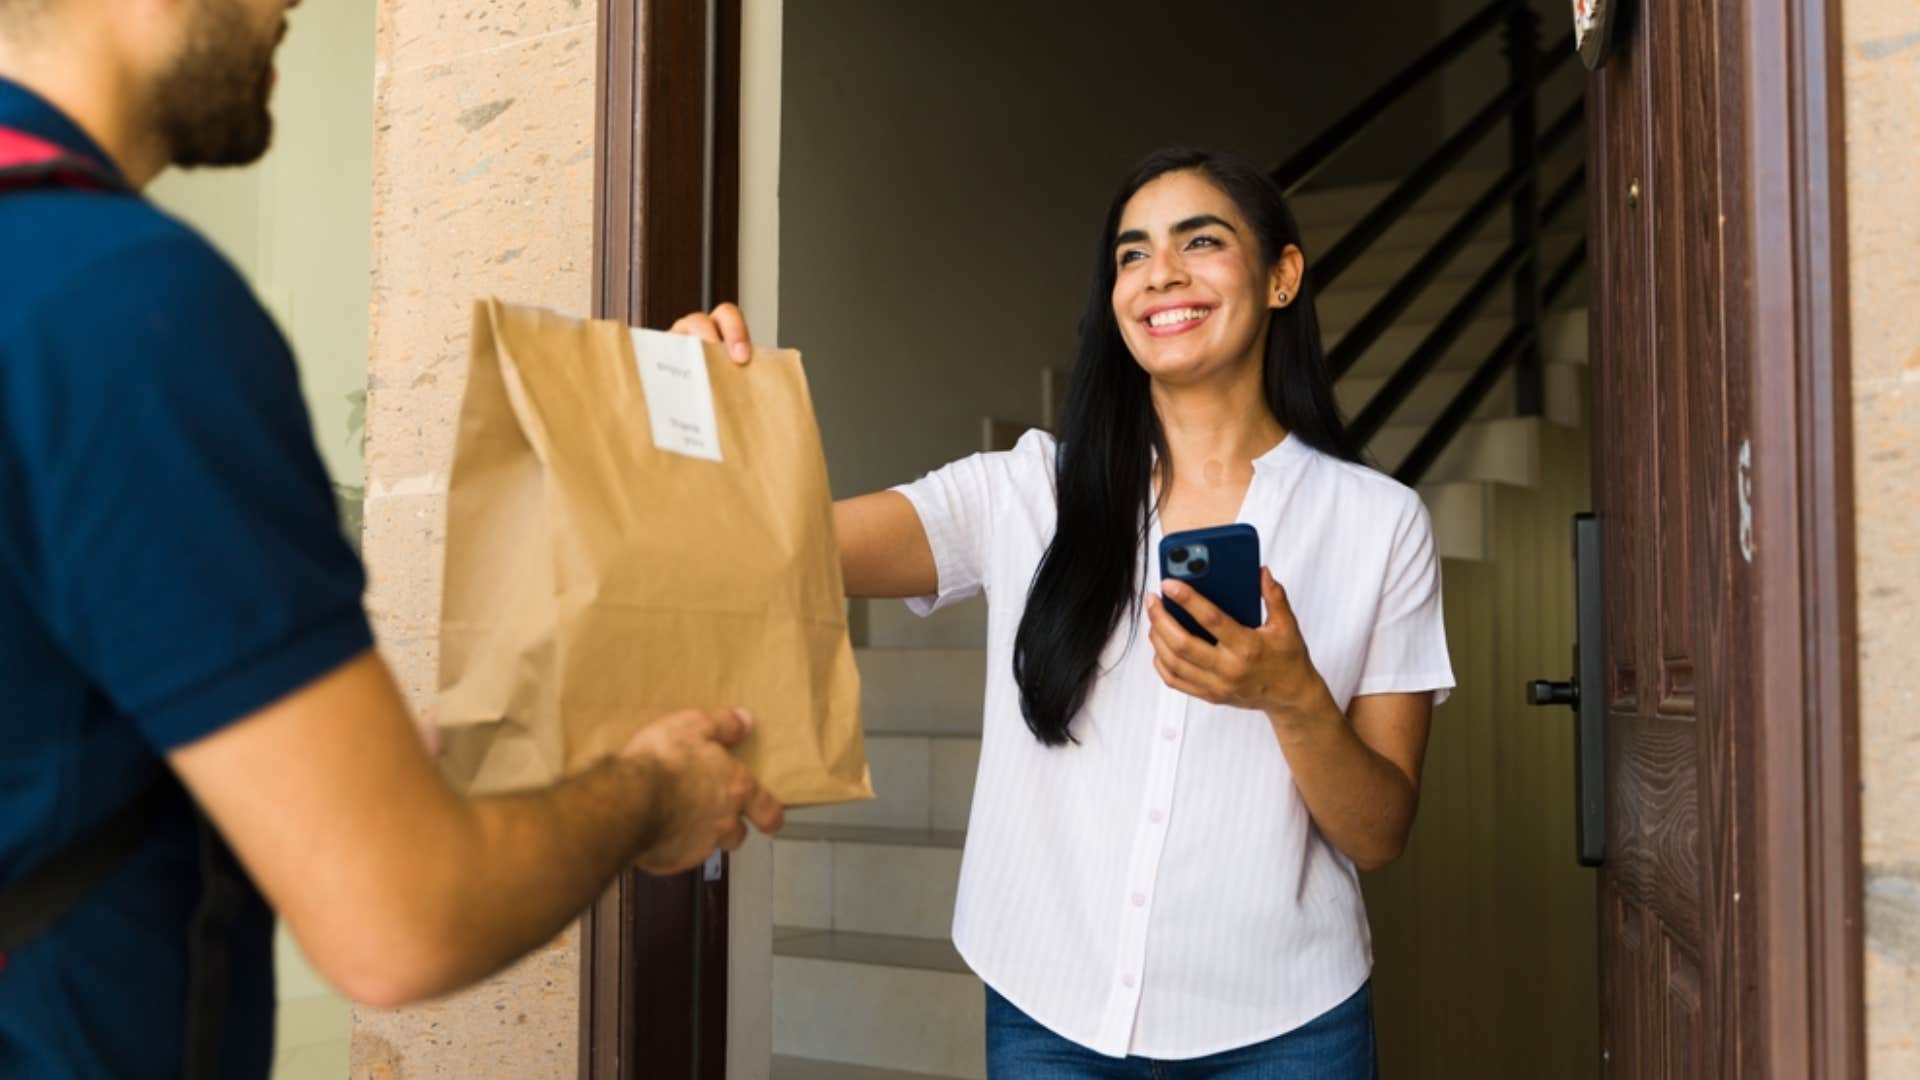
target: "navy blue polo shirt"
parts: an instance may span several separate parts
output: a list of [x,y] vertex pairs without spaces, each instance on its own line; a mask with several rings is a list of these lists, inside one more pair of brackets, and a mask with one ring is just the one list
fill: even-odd
[[[249,715],[367,650],[372,640],[360,605],[363,571],[342,535],[287,346],[240,276],[198,235],[136,195],[32,189],[0,193],[0,747],[0,887],[19,879],[138,795],[165,767],[163,755]],[[187,926],[199,894],[197,843],[186,795],[177,792],[136,853],[50,931],[9,955],[0,974],[0,1077],[178,1077],[185,1024]],[[221,1073],[250,1080],[268,1075],[273,1034],[272,913],[252,890],[231,935],[232,985]],[[88,137],[43,100],[0,79],[0,123],[108,162]]]

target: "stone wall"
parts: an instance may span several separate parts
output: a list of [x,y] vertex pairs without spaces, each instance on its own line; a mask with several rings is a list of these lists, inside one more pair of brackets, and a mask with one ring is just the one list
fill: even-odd
[[[376,47],[371,329],[367,407],[365,555],[370,575],[369,606],[382,649],[416,710],[427,704],[433,689],[446,480],[465,369],[471,304],[484,294],[585,312],[590,303],[596,11],[581,0],[485,0],[463,5],[397,0],[380,5]],[[398,1011],[356,1010],[352,1058],[355,1078],[561,1077],[574,1075],[578,1059],[578,933],[572,929],[501,976],[445,1001]]]
[[1920,1077],[1920,663],[1920,480],[1920,262],[1920,109],[1920,8],[1910,0],[1846,0],[1842,3],[1847,157],[1858,572],[1858,606],[1868,1050],[1871,1077]]

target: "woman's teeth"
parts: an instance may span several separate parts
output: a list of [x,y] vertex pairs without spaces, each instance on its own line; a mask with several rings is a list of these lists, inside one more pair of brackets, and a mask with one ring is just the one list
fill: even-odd
[[1181,309],[1174,309],[1156,313],[1148,318],[1148,324],[1155,328],[1163,328],[1202,319],[1208,314],[1210,309],[1195,307]]

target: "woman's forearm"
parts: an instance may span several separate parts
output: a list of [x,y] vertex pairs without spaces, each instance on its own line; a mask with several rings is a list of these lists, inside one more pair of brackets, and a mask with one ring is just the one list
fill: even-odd
[[1363,870],[1375,870],[1395,860],[1405,847],[1417,806],[1417,789],[1406,773],[1363,741],[1324,687],[1318,701],[1307,708],[1267,714],[1308,810],[1324,836]]
[[886,491],[837,501],[834,505],[835,534],[840,554],[846,595],[853,597],[910,597],[930,594],[938,589],[938,575],[932,549],[913,504],[898,492]]

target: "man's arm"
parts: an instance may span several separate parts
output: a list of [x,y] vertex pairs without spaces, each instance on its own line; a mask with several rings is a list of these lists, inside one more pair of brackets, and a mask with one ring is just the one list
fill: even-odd
[[170,752],[168,758],[322,974],[354,1000],[385,1007],[449,992],[489,974],[552,937],[593,900],[612,875],[638,858],[643,868],[660,874],[690,868],[716,848],[735,848],[744,838],[743,813],[765,832],[779,828],[782,811],[725,748],[745,735],[748,722],[731,710],[677,713],[647,726],[618,757],[543,791],[466,801],[448,789],[422,751],[399,694],[383,662],[371,651],[253,715]]

